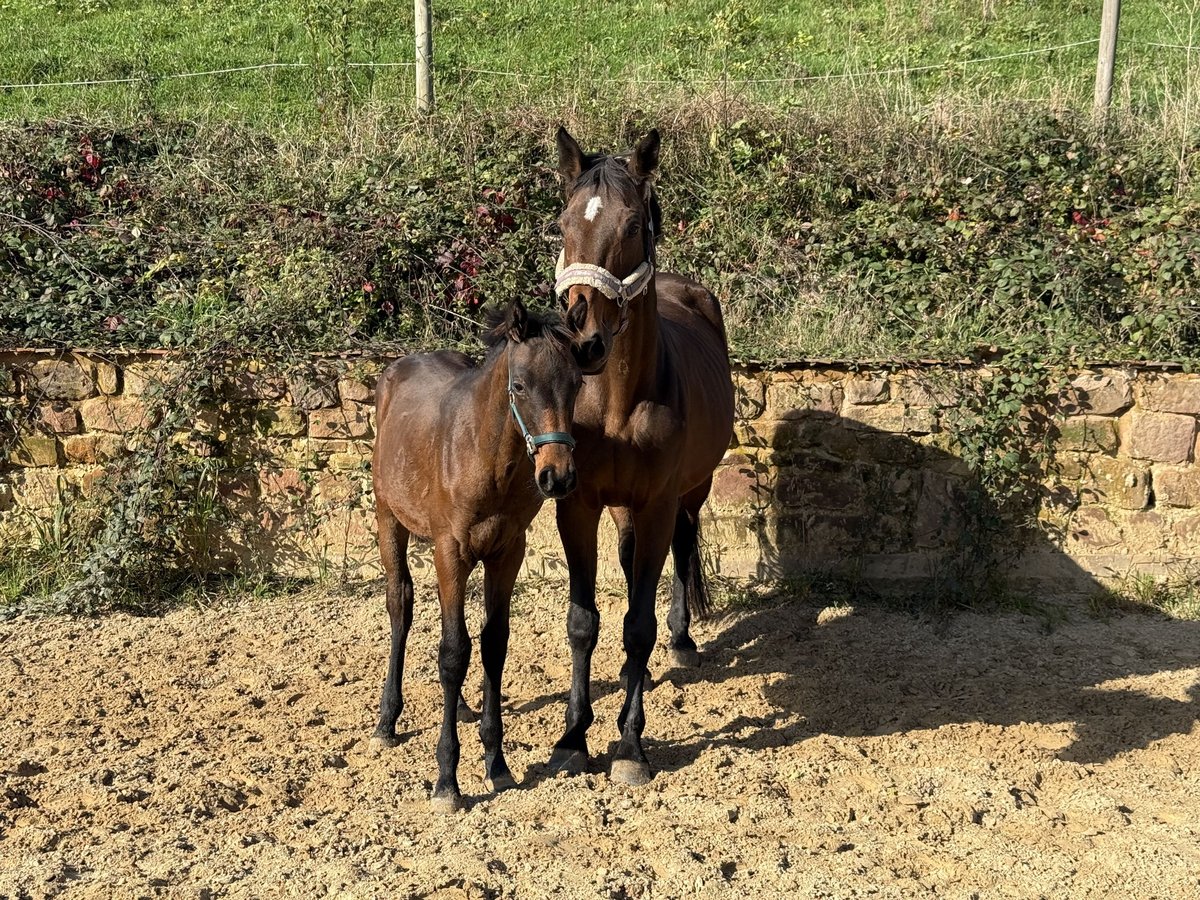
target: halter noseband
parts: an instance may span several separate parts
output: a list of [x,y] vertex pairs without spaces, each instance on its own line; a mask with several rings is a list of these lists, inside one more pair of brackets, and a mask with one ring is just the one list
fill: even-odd
[[654,219],[647,205],[646,213],[647,223],[646,259],[625,279],[618,279],[612,272],[601,266],[582,262],[565,265],[565,248],[560,251],[556,265],[555,296],[560,297],[572,286],[580,285],[593,287],[609,299],[616,302],[620,311],[620,323],[615,334],[620,335],[628,325],[628,303],[645,292],[653,281],[655,270],[654,262],[655,250]]
[[538,448],[546,444],[557,443],[564,444],[568,449],[573,451],[577,441],[568,433],[562,432],[550,432],[534,435],[527,426],[517,408],[513,384],[512,368],[510,360],[508,375],[508,394],[510,409],[523,438],[529,458],[534,461]]

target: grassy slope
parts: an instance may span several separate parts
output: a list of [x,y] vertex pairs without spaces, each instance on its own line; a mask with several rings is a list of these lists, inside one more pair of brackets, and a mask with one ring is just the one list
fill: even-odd
[[[630,80],[664,79],[693,85],[706,79],[788,77],[926,65],[1009,53],[1092,38],[1097,34],[1097,4],[1080,0],[996,0],[992,17],[984,20],[982,0],[933,1],[823,0],[780,2],[761,0],[635,0],[618,4],[459,0],[435,3],[435,56],[443,103],[491,97],[551,103],[573,96],[619,97]],[[293,122],[314,116],[314,97],[340,60],[411,60],[412,28],[407,6],[373,0],[339,3],[229,0],[0,0],[0,83],[45,82],[168,74],[275,62],[302,63],[302,68],[122,86],[0,91],[0,118],[126,113],[151,105],[164,114]],[[912,76],[922,93],[947,89],[1043,96],[1062,91],[1081,99],[1087,96],[1094,67],[1094,46]],[[1149,49],[1135,42],[1189,43],[1191,0],[1126,4],[1122,26],[1124,74],[1130,77],[1133,96],[1153,98],[1163,78],[1181,80],[1187,53]],[[382,99],[409,95],[410,70],[396,67],[370,76],[362,69],[352,71],[354,94]],[[821,83],[753,86],[752,91],[793,99],[821,91]],[[524,73],[521,79],[472,73],[469,68]]]

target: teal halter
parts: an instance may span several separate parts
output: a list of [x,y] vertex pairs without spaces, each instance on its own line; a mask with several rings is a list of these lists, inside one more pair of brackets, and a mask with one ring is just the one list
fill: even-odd
[[576,443],[574,439],[570,434],[563,432],[549,432],[535,435],[531,433],[517,409],[512,378],[512,368],[510,363],[508,375],[508,394],[510,409],[523,437],[528,455],[532,462],[535,458],[537,449],[546,444],[559,443],[566,445],[568,449],[573,450]]

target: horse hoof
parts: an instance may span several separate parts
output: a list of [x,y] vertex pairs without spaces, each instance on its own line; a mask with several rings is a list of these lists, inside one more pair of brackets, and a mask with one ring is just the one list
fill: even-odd
[[674,667],[688,669],[698,668],[700,664],[700,656],[698,650],[694,648],[671,648],[669,653],[671,662]]
[[461,724],[472,724],[479,721],[479,714],[465,703],[460,703],[457,709],[457,721]]
[[551,771],[555,773],[561,772],[572,776],[581,774],[586,771],[587,761],[587,754],[582,751],[563,748],[557,748],[553,751],[550,761]]
[[433,812],[441,814],[453,814],[465,808],[465,804],[461,795],[457,793],[447,793],[436,794],[431,797],[430,805]]
[[491,793],[498,793],[515,788],[517,783],[511,773],[505,772],[493,777],[485,777],[484,784],[487,791]]
[[639,786],[648,783],[652,777],[650,768],[647,763],[630,760],[614,760],[611,767],[610,776],[611,781],[632,786]]
[[394,735],[388,735],[374,734],[370,739],[369,744],[369,748],[372,752],[377,754],[400,745],[400,739]]

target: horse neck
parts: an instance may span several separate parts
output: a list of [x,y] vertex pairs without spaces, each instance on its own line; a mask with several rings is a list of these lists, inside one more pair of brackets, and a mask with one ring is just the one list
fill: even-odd
[[509,413],[507,351],[503,350],[480,374],[475,391],[475,409],[479,411],[479,419],[475,433],[475,445],[480,459],[491,460],[496,484],[502,488],[519,472],[526,453],[524,442]]
[[639,402],[653,396],[656,385],[660,352],[660,323],[655,286],[653,280],[643,295],[630,301],[631,306],[627,328],[624,333],[615,339],[609,360],[601,376],[607,409],[613,414],[619,416],[630,413]]

